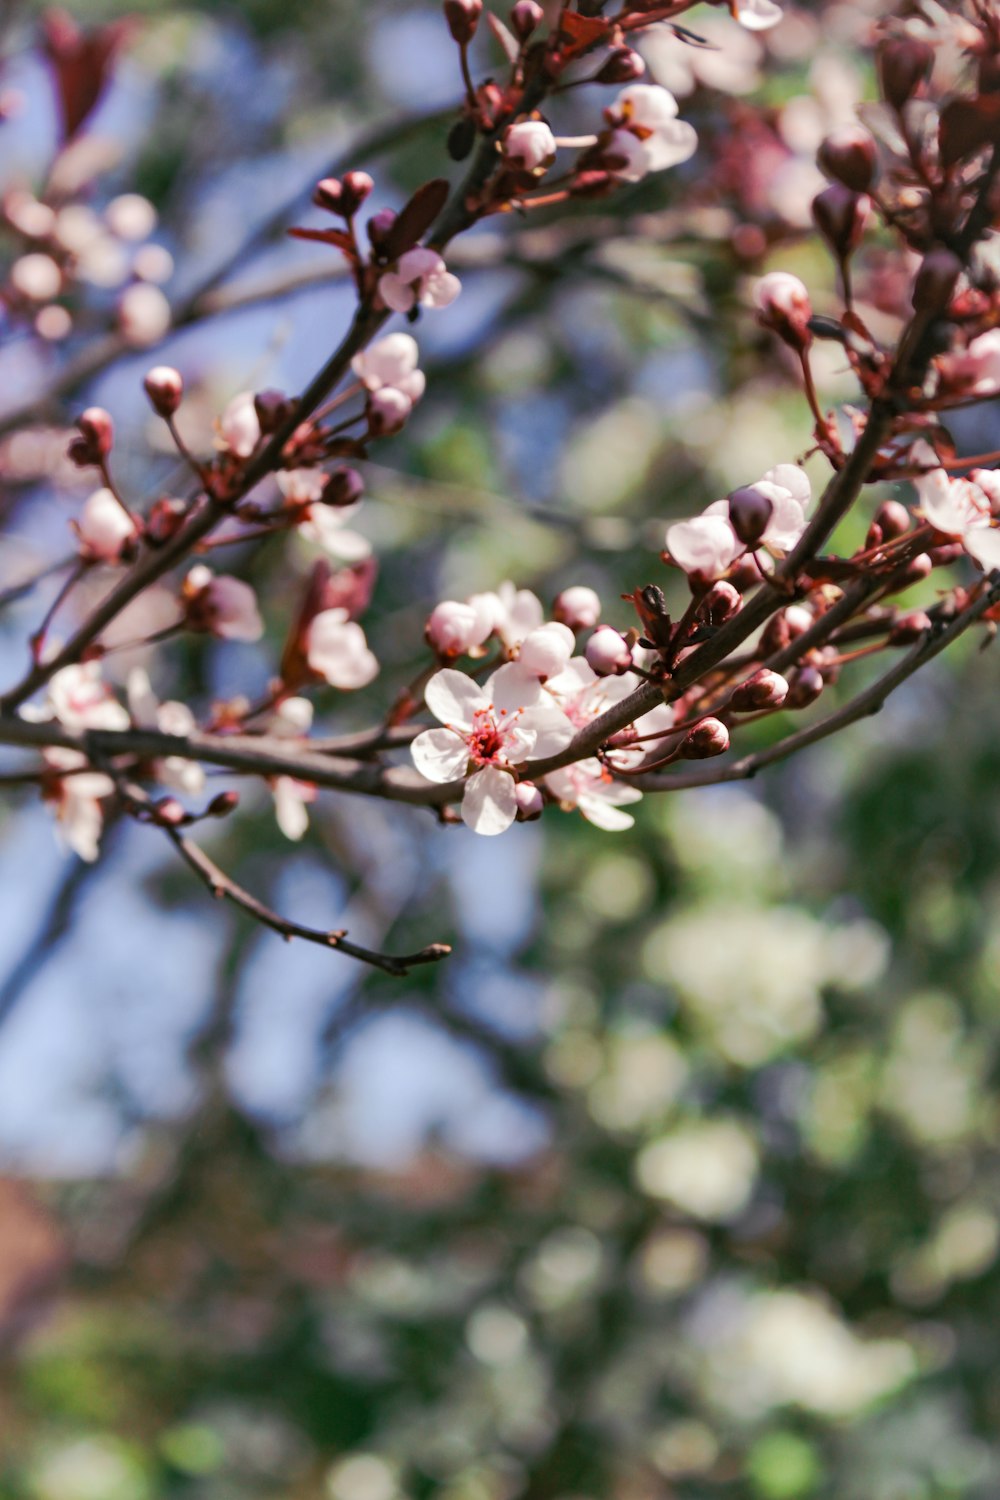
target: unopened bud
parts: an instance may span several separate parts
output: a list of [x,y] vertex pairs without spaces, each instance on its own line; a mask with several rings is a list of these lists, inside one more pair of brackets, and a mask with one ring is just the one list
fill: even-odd
[[934,50],[930,44],[910,37],[886,41],[878,51],[878,67],[884,98],[897,112],[906,104],[929,74],[934,63]]
[[[914,558],[903,568],[892,577],[891,592],[898,592],[924,581],[933,572],[934,562],[931,556],[925,551]],[[962,544],[956,544],[960,551]]]
[[813,336],[809,326],[812,309],[807,289],[800,279],[786,272],[773,272],[764,276],[756,285],[754,296],[762,324],[773,331],[794,350],[801,353],[811,345]]
[[824,173],[855,193],[864,194],[869,192],[876,178],[877,154],[874,138],[861,125],[847,125],[833,131],[824,139],[818,150],[817,161]]
[[903,504],[894,500],[886,500],[879,508],[874,517],[874,524],[879,528],[882,541],[894,540],[902,536],[910,529],[911,519],[909,512]]
[[435,606],[426,623],[425,630],[425,639],[433,651],[441,658],[453,658],[466,652],[483,640],[483,634],[479,618],[475,610],[470,605],[457,601],[446,600]]
[[600,84],[627,84],[643,76],[646,71],[645,62],[637,52],[627,46],[613,50],[593,80]]
[[254,395],[253,402],[262,435],[270,435],[284,425],[294,414],[296,402],[278,390],[268,389]]
[[553,603],[553,616],[555,620],[575,631],[594,628],[599,620],[601,611],[600,599],[594,590],[583,586],[572,586],[560,592]]
[[706,718],[688,732],[680,747],[680,755],[686,759],[698,759],[707,758],[724,753],[729,748],[730,738],[728,728],[717,718]]
[[821,673],[814,667],[806,665],[798,669],[791,678],[784,706],[791,709],[800,709],[807,706],[816,700],[824,690],[825,682]]
[[814,197],[812,208],[814,222],[838,259],[843,259],[856,249],[862,238],[870,215],[871,203],[867,196],[855,192],[839,183],[835,183]]
[[412,410],[412,401],[401,392],[392,387],[386,386],[369,394],[367,406],[367,415],[370,435],[375,436],[391,435],[401,430]]
[[467,45],[476,33],[483,7],[482,0],[444,0],[444,13],[452,38],[461,45]]
[[519,40],[523,42],[527,40],[541,23],[544,18],[544,13],[540,5],[534,0],[517,0],[510,13],[510,20],[511,28]]
[[735,689],[730,700],[730,705],[735,712],[750,712],[777,708],[783,704],[789,692],[789,685],[787,680],[779,674],[766,668],[762,668]]
[[156,802],[153,806],[156,821],[164,825],[172,827],[178,827],[189,821],[187,811],[176,798],[169,797]]
[[359,502],[364,494],[364,482],[359,472],[351,467],[340,467],[331,473],[322,493],[322,503],[337,507],[349,507]]
[[179,498],[165,497],[156,501],[151,508],[145,524],[145,538],[150,546],[162,546],[176,534],[183,523],[187,508],[186,502]]
[[374,187],[374,181],[368,172],[353,170],[346,173],[341,181],[341,214],[348,219],[354,216],[370,195]]
[[179,372],[171,367],[157,366],[150,370],[144,379],[144,389],[156,414],[165,419],[172,417],[181,405],[183,394],[183,381]]
[[912,302],[914,309],[925,313],[938,314],[946,310],[963,267],[960,259],[953,252],[940,247],[932,250],[927,254],[917,271],[913,285]]
[[701,618],[709,625],[720,626],[742,609],[743,601],[739,591],[727,580],[717,580],[703,596],[699,613]]
[[914,643],[923,637],[931,628],[932,623],[929,616],[924,611],[914,611],[898,618],[891,629],[888,639],[889,645],[906,645]]
[[223,818],[232,813],[239,805],[239,795],[235,791],[229,790],[220,793],[213,798],[206,809],[205,815],[214,818]]
[[540,789],[533,783],[529,781],[518,782],[515,788],[515,795],[517,807],[517,820],[522,822],[533,821],[540,817],[544,808],[544,797]]
[[751,486],[735,489],[729,496],[729,521],[738,539],[747,547],[754,547],[761,539],[771,519],[773,512],[773,501],[765,494]]
[[317,184],[313,192],[312,199],[314,205],[324,210],[338,215],[342,215],[343,191],[343,186],[339,178],[330,177],[322,180]]
[[619,675],[631,669],[633,664],[631,651],[629,645],[619,633],[608,625],[600,625],[588,641],[585,650],[585,657],[592,670],[599,676]]
[[368,221],[366,225],[366,232],[373,250],[379,255],[384,249],[398,216],[396,211],[390,208],[384,208],[375,213]]
[[965,549],[961,541],[952,541],[930,548],[927,555],[933,567],[949,566],[960,560],[964,556]]
[[86,409],[77,419],[77,426],[87,448],[93,454],[90,463],[98,463],[109,455],[112,449],[114,440],[114,430],[112,418],[106,410],[95,406]]

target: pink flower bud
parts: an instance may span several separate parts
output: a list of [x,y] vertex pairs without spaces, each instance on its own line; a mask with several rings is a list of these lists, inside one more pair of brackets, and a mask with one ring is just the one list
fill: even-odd
[[324,210],[338,215],[342,213],[343,187],[339,178],[331,177],[318,182],[312,194],[312,201],[314,205]]
[[544,796],[540,789],[533,783],[529,781],[523,781],[516,784],[515,789],[515,799],[517,808],[516,817],[519,822],[534,821],[540,817],[544,808]]
[[183,396],[183,380],[178,371],[168,366],[157,366],[148,372],[144,381],[144,388],[154,410],[161,417],[166,419],[174,415],[181,404]]
[[456,657],[481,644],[485,638],[477,612],[470,605],[456,601],[444,601],[435,606],[425,625],[425,638],[429,646],[441,657]]
[[588,641],[585,650],[585,657],[592,670],[599,676],[619,675],[631,669],[633,664],[631,650],[627,642],[618,632],[608,625],[600,625]]
[[544,13],[540,5],[534,0],[517,0],[510,13],[511,28],[520,41],[525,42],[541,23],[544,18]]
[[327,505],[345,508],[353,506],[360,501],[364,493],[364,482],[359,472],[352,468],[344,466],[337,469],[330,475],[322,494],[322,502]]
[[894,500],[886,500],[879,508],[874,518],[874,524],[879,527],[882,541],[895,540],[903,535],[910,529],[911,521],[910,513],[904,505]]
[[730,705],[735,712],[750,712],[779,707],[788,695],[789,685],[786,679],[776,672],[762,668],[738,686],[734,691],[730,700]]
[[542,120],[526,120],[511,125],[503,137],[502,150],[505,161],[523,171],[540,172],[550,164],[556,155],[556,141],[550,127]]
[[232,813],[239,805],[239,793],[229,790],[217,794],[209,804],[205,811],[205,816],[216,818],[223,818]]
[[875,182],[877,158],[875,141],[871,134],[860,125],[849,124],[834,130],[822,141],[817,154],[818,164],[827,175],[856,193],[867,194]]
[[800,279],[786,272],[773,272],[764,276],[756,285],[754,296],[762,324],[774,332],[793,349],[800,352],[808,348],[813,339],[807,324],[812,316],[812,308],[807,289]]
[[627,46],[618,48],[612,52],[596,75],[594,81],[600,84],[628,84],[642,77],[646,71],[645,62],[637,52]]
[[729,521],[736,536],[746,547],[754,547],[762,538],[771,520],[774,508],[773,499],[751,485],[734,490],[728,498],[728,509]]
[[71,457],[79,466],[98,465],[113,451],[114,430],[112,418],[104,408],[92,407],[85,410],[77,419],[77,426],[81,437],[71,445]]
[[354,216],[370,195],[374,187],[374,181],[368,172],[353,170],[346,173],[341,180],[341,213],[346,219]]
[[707,758],[721,754],[728,750],[730,741],[729,731],[721,721],[715,718],[706,718],[688,732],[680,747],[680,755],[687,759],[698,759]]
[[10,282],[15,291],[27,301],[39,303],[50,301],[59,295],[62,285],[62,273],[57,263],[49,256],[40,252],[33,252],[17,258],[10,270]]
[[368,399],[367,413],[370,436],[382,436],[391,435],[401,430],[412,411],[413,402],[400,391],[389,385],[371,393]]
[[136,526],[110,490],[103,488],[94,492],[85,503],[76,527],[80,539],[82,555],[90,561],[118,564],[133,547],[138,535]]
[[557,622],[550,622],[529,632],[521,644],[518,659],[519,663],[526,671],[543,680],[556,674],[565,668],[573,652],[575,644],[573,632],[564,624]]
[[584,586],[572,586],[561,591],[554,601],[553,614],[555,619],[574,631],[593,628],[599,620],[601,611],[600,599],[594,590]]
[[914,643],[927,633],[931,629],[932,623],[930,618],[924,611],[913,611],[898,618],[891,629],[888,639],[890,645],[906,645]]
[[145,524],[146,541],[152,546],[162,546],[175,535],[182,525],[187,509],[186,502],[178,498],[165,497],[156,501],[151,508]]
[[229,576],[217,577],[209,567],[198,564],[190,570],[182,586],[182,599],[187,626],[193,630],[210,633],[220,638],[247,642],[258,640],[263,633],[263,626],[253,589],[242,581]]
[[476,32],[483,7],[482,0],[444,0],[444,13],[452,38],[461,45],[467,45],[472,39]]
[[702,598],[700,616],[706,623],[718,627],[742,609],[743,600],[738,590],[729,582],[724,579],[715,582]]
[[822,674],[814,667],[807,665],[800,668],[792,675],[789,685],[789,690],[785,700],[785,707],[792,709],[799,709],[807,706],[816,700],[824,690],[825,684]]
[[378,254],[382,252],[388,240],[389,235],[398,217],[397,212],[390,208],[385,208],[372,215],[366,226],[366,232],[373,249]]
[[133,347],[140,348],[157,343],[169,332],[171,321],[171,309],[166,297],[158,287],[143,283],[136,283],[126,288],[119,299],[117,312],[120,330],[125,341]]

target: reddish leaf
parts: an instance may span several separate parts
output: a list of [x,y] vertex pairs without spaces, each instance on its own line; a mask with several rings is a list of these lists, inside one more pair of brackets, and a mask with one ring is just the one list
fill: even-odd
[[997,141],[1000,128],[1000,95],[990,94],[971,99],[954,99],[942,109],[939,124],[939,148],[942,163],[947,169]]
[[609,20],[599,17],[587,17],[574,12],[566,12],[560,22],[560,38],[565,38],[568,44],[565,50],[568,55],[583,53],[606,39],[612,28],[612,24]]
[[303,228],[289,228],[288,236],[303,240],[327,244],[339,249],[352,261],[355,257],[354,245],[350,235],[346,231],[338,229],[323,230]]
[[394,260],[416,245],[433,223],[443,208],[449,196],[450,186],[447,180],[438,178],[423,184],[415,193],[396,218],[385,240],[384,253],[388,259]]
[[84,34],[69,14],[61,10],[51,10],[42,15],[42,49],[53,71],[62,120],[62,138],[66,143],[76,135],[97,105],[110,79],[114,58],[131,28],[130,21],[120,21]]

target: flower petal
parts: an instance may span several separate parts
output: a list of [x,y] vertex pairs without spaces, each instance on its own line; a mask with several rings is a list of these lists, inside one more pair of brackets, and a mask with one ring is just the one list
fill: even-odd
[[537,703],[542,696],[542,688],[537,676],[515,662],[500,667],[487,681],[483,690],[488,701],[501,711],[510,712]]
[[511,776],[492,767],[487,767],[471,776],[466,784],[461,810],[462,819],[472,830],[482,835],[491,836],[504,832],[514,821],[517,809],[515,785]]
[[464,740],[452,730],[443,728],[426,730],[416,737],[410,747],[412,758],[417,769],[427,780],[443,784],[459,778],[463,775],[469,758],[468,748]]
[[[578,799],[577,805],[580,812],[588,821],[605,831],[623,831],[634,826],[634,818],[629,814],[621,811],[619,807],[602,798],[581,794]],[[636,792],[636,801],[642,794]]]
[[452,668],[443,668],[432,676],[426,686],[425,699],[427,706],[440,722],[460,730],[471,730],[475,713],[489,709],[491,700],[482,687],[466,674]]

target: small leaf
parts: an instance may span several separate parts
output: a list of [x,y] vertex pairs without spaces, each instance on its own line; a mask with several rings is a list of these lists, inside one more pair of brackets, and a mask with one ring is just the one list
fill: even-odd
[[571,54],[582,53],[606,39],[612,29],[611,22],[601,17],[586,17],[574,12],[566,12],[560,22],[560,37],[566,38],[569,43],[567,52]]
[[298,239],[327,244],[339,249],[351,260],[355,260],[355,251],[351,237],[345,230],[331,229],[324,230],[292,227],[288,231],[288,236]]
[[954,99],[942,109],[939,124],[939,146],[942,165],[949,168],[995,142],[1000,124],[1000,95],[992,94],[969,99]]
[[449,196],[450,186],[447,180],[439,178],[423,184],[415,193],[396,218],[385,240],[384,252],[387,259],[395,260],[418,243],[442,210]]

